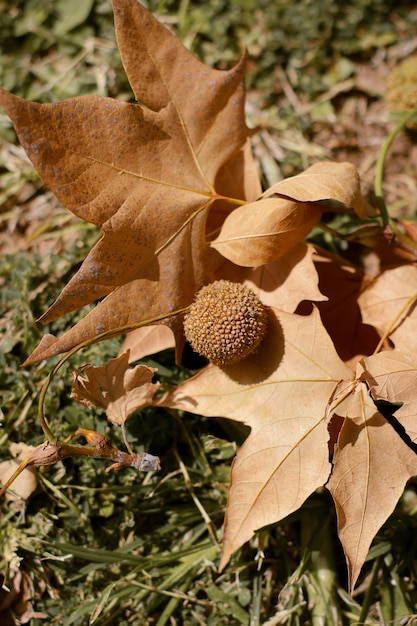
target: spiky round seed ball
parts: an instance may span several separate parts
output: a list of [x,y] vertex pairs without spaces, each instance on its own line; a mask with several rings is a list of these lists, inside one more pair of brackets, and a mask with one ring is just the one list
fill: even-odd
[[268,316],[265,307],[253,291],[240,283],[235,283],[225,280],[218,280],[204,287],[199,291],[184,321],[185,336],[195,351],[209,359],[213,364],[222,365],[236,363],[256,350],[264,338],[266,333]]

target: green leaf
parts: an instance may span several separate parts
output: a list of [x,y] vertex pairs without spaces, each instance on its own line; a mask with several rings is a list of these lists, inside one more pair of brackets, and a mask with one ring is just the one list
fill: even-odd
[[66,0],[58,0],[56,9],[59,17],[54,29],[55,34],[59,37],[64,35],[85,22],[91,11],[95,0],[71,0],[71,3]]

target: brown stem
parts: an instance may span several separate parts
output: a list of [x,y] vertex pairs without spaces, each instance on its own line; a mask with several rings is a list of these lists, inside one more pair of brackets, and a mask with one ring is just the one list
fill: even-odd
[[[0,490],[0,497],[5,493],[14,481],[26,467],[51,465],[66,458],[80,456],[113,461],[106,471],[117,470],[127,467],[132,467],[140,471],[158,471],[160,467],[159,458],[146,452],[132,453],[127,453],[114,448],[104,436],[97,432],[80,428],[71,435],[63,442],[44,442],[32,450]],[[77,445],[67,443],[77,435],[83,436],[91,446]]]

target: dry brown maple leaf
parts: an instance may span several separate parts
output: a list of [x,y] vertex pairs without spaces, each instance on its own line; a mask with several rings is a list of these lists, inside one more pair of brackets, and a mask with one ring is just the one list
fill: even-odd
[[266,191],[257,203],[248,203],[236,209],[227,216],[218,237],[210,244],[224,256],[236,264],[244,266],[257,266],[266,264],[284,255],[295,245],[304,239],[320,219],[328,201],[336,202],[355,209],[358,214],[365,214],[364,200],[361,194],[359,177],[353,165],[349,163],[337,163],[330,162],[314,164],[302,173],[279,182]]
[[[249,425],[252,430],[233,462],[225,521],[224,541],[221,568],[226,565],[232,553],[263,527],[277,522],[296,510],[313,491],[326,483],[336,504],[339,534],[345,553],[348,566],[349,588],[353,589],[375,535],[393,511],[408,479],[417,473],[417,430],[414,423],[417,409],[415,390],[417,379],[417,360],[394,350],[364,358],[359,366],[358,377],[340,360],[316,309],[309,318],[271,308],[270,324],[266,338],[257,353],[233,366],[220,367],[212,365],[162,397],[157,404],[204,415],[231,418]],[[404,403],[396,412],[398,428],[394,428],[373,403],[376,399]],[[335,419],[338,424],[330,439],[328,427]],[[334,456],[330,465],[329,452]],[[265,296],[259,288],[260,299]]]
[[74,373],[74,381],[71,395],[79,403],[88,407],[94,405],[104,408],[109,421],[114,424],[123,425],[128,417],[136,410],[152,403],[153,396],[159,385],[152,383],[152,379],[156,369],[141,365],[131,368],[129,366],[129,351],[120,356],[99,367],[87,366],[80,371]]
[[[225,214],[245,197],[254,200],[259,194],[259,184],[247,144],[248,132],[244,118],[244,87],[245,57],[230,71],[213,70],[201,63],[178,40],[135,0],[113,0],[117,39],[124,66],[139,105],[96,96],[79,97],[51,104],[29,103],[0,89],[0,103],[11,117],[20,141],[44,181],[61,201],[77,216],[100,227],[105,234],[87,257],[82,266],[40,321],[47,322],[105,296],[104,300],[76,326],[58,339],[47,334],[25,364],[65,351],[103,332],[174,312],[190,304],[195,292],[211,278],[206,252],[205,229],[208,210],[217,201],[216,215]],[[181,320],[175,318],[168,321],[181,345],[182,337]],[[232,196],[232,203],[222,200],[223,196]]]
[[[184,340],[181,310],[189,306],[198,288],[219,277],[251,285],[270,312],[268,335],[256,353],[233,366],[210,366],[155,403],[208,416],[221,416],[247,423],[252,431],[233,462],[221,566],[257,530],[293,513],[314,490],[327,482],[330,472],[329,449],[334,452],[334,472],[328,485],[336,502],[340,531],[348,561],[350,584],[354,584],[374,534],[392,510],[400,490],[415,467],[404,438],[397,436],[394,459],[386,465],[398,473],[390,484],[385,472],[377,474],[377,447],[387,445],[388,425],[367,392],[381,393],[371,374],[400,372],[374,359],[364,360],[361,382],[351,383],[354,373],[342,362],[316,308],[309,316],[293,314],[303,300],[322,302],[311,248],[301,243],[319,219],[322,211],[333,206],[365,216],[368,208],[362,198],[356,169],[349,164],[316,164],[302,174],[280,182],[261,195],[244,119],[244,56],[234,69],[223,73],[203,66],[135,0],[113,0],[117,37],[122,59],[139,105],[94,97],[75,98],[51,105],[30,104],[0,89],[0,101],[14,122],[21,141],[40,174],[60,200],[78,216],[99,226],[105,233],[66,288],[41,319],[46,322],[100,298],[104,298],[91,313],[59,339],[47,334],[26,364],[63,352],[100,337],[103,333],[157,320],[172,327],[179,351]],[[92,379],[82,393],[106,406],[105,389],[112,402],[125,405],[110,418],[121,425],[138,400],[132,387],[137,370],[127,371],[127,355],[94,373],[94,377],[104,375],[105,383]],[[43,463],[66,457],[65,445],[38,449]],[[392,488],[391,495],[373,515],[381,496],[377,480],[381,475]],[[332,415],[328,405],[338,397],[331,438],[327,426]],[[350,305],[356,299],[358,276],[354,276],[354,296],[347,290]],[[80,429],[76,433],[96,440],[96,434]],[[356,306],[353,325],[363,324]],[[352,385],[342,401],[338,394],[348,384]],[[112,375],[121,365],[122,375],[117,383]],[[330,306],[334,306],[334,289],[329,289]],[[415,408],[411,399],[407,399],[409,412]],[[365,298],[361,311],[370,307]],[[336,303],[343,307],[344,294]],[[353,466],[356,479],[348,475]],[[355,346],[352,359],[360,354]]]
[[269,330],[266,339],[256,354],[235,365],[220,367],[212,365],[161,398],[158,404],[203,415],[231,418],[251,426],[251,433],[237,454],[232,466],[225,525],[224,540],[221,567],[225,566],[233,552],[251,537],[255,530],[276,522],[298,509],[310,494],[327,481],[330,471],[326,407],[333,392],[341,379],[351,379],[354,373],[340,361],[316,311],[305,317],[271,309]]
[[211,245],[240,266],[258,266],[285,255],[311,231],[329,200],[363,211],[357,172],[350,164],[317,164],[298,176],[276,184],[257,203],[261,191],[248,140],[249,133],[244,120],[244,87],[245,57],[230,71],[219,71],[208,68],[187,51],[181,43],[152,17],[136,0],[113,0],[117,38],[124,66],[139,104],[130,104],[107,98],[88,96],[51,104],[28,103],[0,89],[0,103],[10,115],[22,144],[46,184],[74,214],[101,227],[103,235],[81,267],[41,319],[45,323],[103,297],[94,310],[60,338],[47,334],[26,361],[27,365],[102,337],[103,333],[120,333],[140,323],[165,323],[173,329],[179,355],[183,345],[182,314],[200,287],[214,279],[206,242],[221,233]]
[[[398,434],[387,420],[379,411],[369,394],[368,388],[364,383],[360,383],[337,407],[337,414],[345,418],[337,443],[333,460],[333,470],[327,486],[335,502],[338,521],[338,534],[344,550],[348,566],[349,588],[353,589],[366,558],[370,545],[376,534],[396,506],[408,479],[417,474],[417,455]],[[375,369],[379,371],[379,386],[383,386],[394,375],[392,383],[393,397],[385,388],[384,399],[391,401],[401,398],[400,387],[415,386],[417,379],[416,362],[413,367],[408,363],[409,375],[405,383],[403,370],[398,370],[398,359],[393,361],[390,353],[382,353],[363,360],[362,379],[373,380]],[[414,416],[417,409],[417,401],[414,394],[407,406],[408,413],[412,409]],[[414,425],[412,435],[417,435]],[[402,424],[407,425],[407,420],[401,420]]]

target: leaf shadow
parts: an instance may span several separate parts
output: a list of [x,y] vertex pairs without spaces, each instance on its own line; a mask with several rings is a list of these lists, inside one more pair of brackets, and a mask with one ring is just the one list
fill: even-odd
[[268,309],[268,328],[265,339],[257,350],[249,356],[236,364],[218,367],[230,378],[237,383],[244,385],[249,385],[260,384],[268,379],[278,368],[284,356],[285,348],[284,334],[281,324],[272,310]]
[[[333,342],[339,356],[344,362],[348,362],[360,355],[369,355],[373,353],[380,340],[380,336],[374,327],[363,322],[360,308],[358,302],[358,298],[362,288],[363,273],[359,271],[354,271],[349,267],[342,267],[323,258],[315,261],[316,268],[319,276],[319,289],[322,294],[327,296],[328,300],[315,303],[320,312],[321,319]],[[295,312],[301,315],[310,315],[312,303],[302,302]]]
[[248,277],[266,293],[272,293],[285,284],[290,275],[299,264],[301,264],[309,252],[306,243],[300,242],[284,255],[276,260],[258,268],[252,268],[252,277]]
[[261,266],[255,267],[248,267],[238,266],[224,258],[218,252],[213,249],[213,256],[215,261],[216,273],[216,277],[236,282],[250,281],[257,288],[262,290],[265,294],[272,294],[285,284],[291,273],[297,265],[302,263],[308,253],[308,246],[304,243],[298,243],[291,251],[275,260]]
[[344,418],[344,422],[341,428],[338,439],[337,444],[338,449],[341,450],[348,446],[353,446],[357,443],[362,432],[365,428],[368,429],[381,427],[385,425],[385,420],[381,413],[376,410],[370,417],[366,417],[366,420],[359,423],[355,420],[347,416]]

